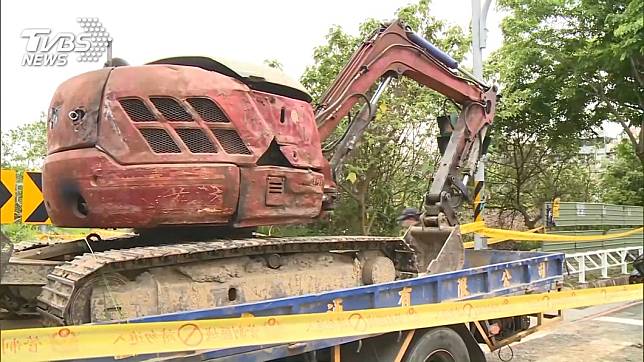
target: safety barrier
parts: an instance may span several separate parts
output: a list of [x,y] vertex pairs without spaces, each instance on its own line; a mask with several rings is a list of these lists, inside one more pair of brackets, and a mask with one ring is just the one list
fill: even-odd
[[[550,252],[578,253],[603,249],[615,249],[627,247],[640,246],[644,243],[644,237],[642,233],[633,234],[618,238],[614,238],[589,242],[575,242],[559,243],[555,242],[543,243],[540,248],[541,251]],[[602,235],[623,232],[629,229],[619,228],[621,229],[599,230],[550,231],[549,233],[560,235],[570,235],[574,236],[585,235]]]
[[[542,212],[544,222],[548,228],[547,232],[552,234],[569,235],[601,235],[619,232],[633,226],[642,225],[644,210],[642,206],[630,205],[620,205],[597,203],[569,202],[561,202],[556,198],[553,203],[545,203]],[[574,253],[589,252],[601,249],[614,249],[633,246],[637,247],[643,245],[643,236],[641,233],[628,235],[618,238],[605,239],[599,238],[591,242],[575,243],[570,242],[564,243],[558,243],[554,242],[542,244],[540,251]]]
[[251,346],[365,335],[446,325],[537,313],[602,304],[640,300],[644,291],[641,284],[635,285],[575,290],[476,300],[361,310],[342,311],[341,301],[335,301],[333,311],[326,313],[283,315],[263,317],[246,316],[239,318],[168,322],[72,326],[2,331],[1,357],[3,361],[62,360],[108,356],[134,355]]
[[600,226],[628,226],[641,225],[644,214],[643,206],[627,205],[620,205],[597,203],[569,202],[559,202],[549,203],[544,204],[542,212],[543,218],[549,226],[556,227]]
[[0,223],[5,224],[14,222],[16,199],[16,170],[1,169],[0,172]]
[[[526,231],[516,231],[492,228],[488,228],[483,222],[475,222],[461,225],[461,234],[477,233],[489,238],[502,241],[506,240],[525,241],[562,242],[578,242],[604,240],[624,237],[643,232],[644,228],[640,227],[623,232],[611,233],[599,235],[573,235],[575,236],[552,234],[534,233],[537,229]],[[466,247],[471,245],[467,244]]]
[[[21,217],[22,223],[29,224],[52,224],[46,209],[42,191],[42,172],[26,171],[22,175],[22,186]],[[17,175],[16,170],[2,169],[0,180],[0,223],[6,224],[15,222],[15,214],[17,199],[17,184],[16,179]]]
[[628,274],[627,265],[640,255],[642,255],[644,247],[640,246],[638,247],[628,247],[613,249],[598,250],[571,254],[566,254],[565,262],[568,274],[573,275],[577,274],[579,283],[586,283],[586,272],[598,270],[601,270],[601,278],[608,278],[608,269],[611,268],[619,267],[622,274]]

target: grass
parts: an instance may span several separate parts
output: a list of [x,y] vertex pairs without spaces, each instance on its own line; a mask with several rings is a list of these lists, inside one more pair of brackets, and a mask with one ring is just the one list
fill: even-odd
[[121,230],[110,230],[83,228],[69,228],[57,227],[50,225],[33,225],[18,223],[2,225],[0,229],[13,243],[27,242],[45,239],[54,240],[67,240],[84,238],[88,233],[97,233],[104,237],[112,236],[129,232],[125,229]]
[[1,225],[0,229],[12,242],[16,243],[26,241],[36,240],[38,238],[38,234],[40,233],[38,225],[31,225],[16,223],[12,224]]

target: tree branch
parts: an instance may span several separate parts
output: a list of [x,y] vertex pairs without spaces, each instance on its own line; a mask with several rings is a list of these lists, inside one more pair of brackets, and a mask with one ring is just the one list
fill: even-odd
[[[637,68],[637,65],[634,58],[631,55],[629,58],[633,73],[633,74],[635,78],[638,82],[641,87],[644,87],[644,79],[640,73]],[[640,106],[644,107],[640,102]]]

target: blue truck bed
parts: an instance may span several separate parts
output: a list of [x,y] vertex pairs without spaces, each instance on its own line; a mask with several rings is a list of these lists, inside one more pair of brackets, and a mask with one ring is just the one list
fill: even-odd
[[[450,300],[462,300],[548,291],[556,289],[562,280],[564,254],[558,253],[488,250],[466,250],[464,269],[452,272],[423,276],[386,283],[258,302],[199,310],[144,317],[127,321],[131,323],[225,318],[238,317],[243,313],[250,313],[256,316],[265,316],[304,313],[326,313],[334,300],[341,300],[344,311],[353,310],[400,306],[400,292],[405,288],[411,288],[411,305],[434,303]],[[352,337],[315,341],[306,343],[306,348],[299,350],[287,345],[254,346],[212,351],[201,351],[187,354],[181,353],[182,357],[193,356],[199,359],[237,361],[256,361],[282,357],[340,344],[364,338],[365,336]],[[135,356],[123,360],[130,361],[146,360],[151,357],[163,359],[171,355]]]

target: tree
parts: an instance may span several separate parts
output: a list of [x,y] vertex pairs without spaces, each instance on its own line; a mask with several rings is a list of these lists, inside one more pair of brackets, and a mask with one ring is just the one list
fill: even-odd
[[[354,149],[344,167],[345,173],[336,177],[341,191],[340,200],[330,224],[324,228],[326,233],[391,234],[396,227],[395,218],[404,206],[418,206],[426,189],[437,158],[435,118],[452,110],[442,97],[406,78],[401,78],[393,81],[380,101],[376,115],[358,147]],[[380,26],[380,22],[369,18],[360,25],[360,36],[353,36],[344,32],[340,27],[332,27],[326,37],[327,43],[316,48],[314,52],[315,64],[307,68],[301,79],[315,98],[319,97],[339,73],[353,52],[365,37]],[[395,15],[432,42],[458,60],[462,59],[469,46],[469,40],[459,27],[449,25],[429,15],[429,1],[422,0],[417,3],[399,9]],[[345,119],[327,144],[332,144],[345,130],[349,122]],[[355,115],[359,109],[359,105],[352,110]]]
[[631,143],[640,162],[644,162],[644,74],[644,2],[640,0],[616,0],[598,1],[576,0],[499,0],[499,6],[509,14],[502,22],[504,45],[493,55],[494,71],[499,73],[507,112],[521,117],[504,117],[502,127],[530,134],[535,133],[546,134],[553,140],[565,138],[572,139],[607,120],[621,124]]
[[491,149],[486,178],[490,195],[486,208],[492,210],[497,226],[514,228],[517,215],[522,220],[526,228],[531,229],[535,227],[542,217],[541,210],[543,203],[558,197],[564,200],[585,201],[594,201],[596,189],[589,165],[578,153],[579,143],[566,143],[554,144],[541,139],[536,135],[509,132],[496,137]]
[[603,201],[609,203],[628,205],[640,205],[644,206],[644,170],[641,163],[635,156],[632,148],[632,144],[626,141],[622,141],[616,148],[615,159],[609,162],[602,179]]
[[43,112],[38,120],[21,125],[8,131],[7,133],[3,132],[1,136],[2,155],[1,164],[3,168],[11,168],[21,170],[29,169],[37,170],[41,168],[46,152],[47,143],[46,134],[46,117]]

